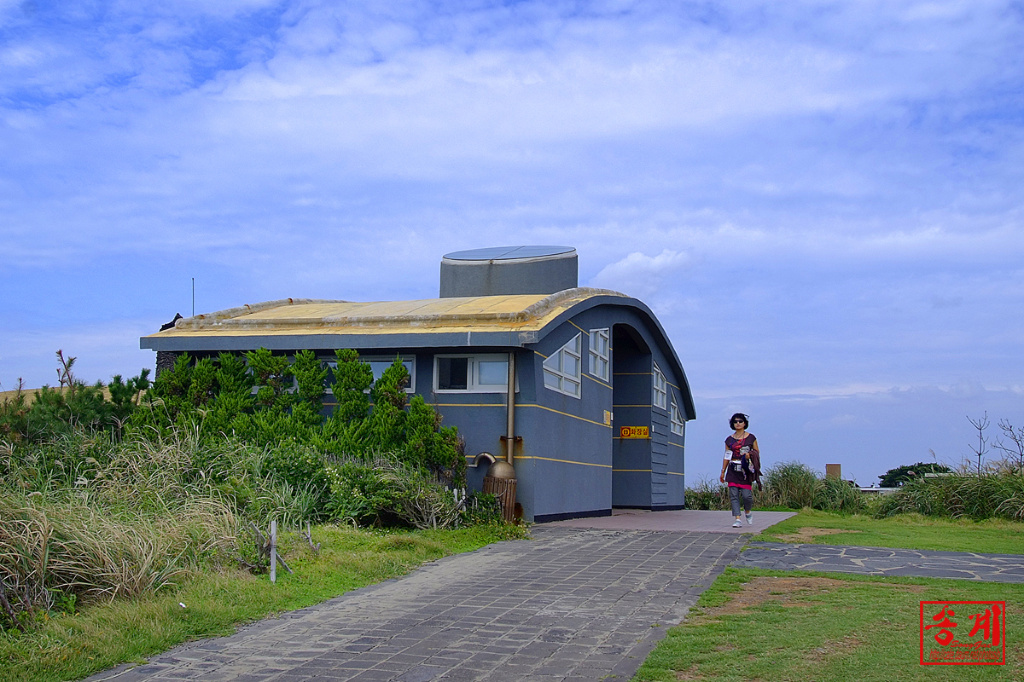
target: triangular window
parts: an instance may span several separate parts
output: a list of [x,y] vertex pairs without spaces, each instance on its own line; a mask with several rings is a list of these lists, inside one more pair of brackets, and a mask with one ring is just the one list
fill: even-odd
[[579,398],[581,394],[581,335],[578,334],[543,362],[544,383],[547,388],[568,395]]

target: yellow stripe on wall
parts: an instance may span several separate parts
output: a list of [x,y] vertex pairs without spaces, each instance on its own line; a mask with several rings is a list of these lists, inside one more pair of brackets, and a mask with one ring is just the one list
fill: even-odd
[[[515,408],[536,408],[548,411],[564,416],[607,428],[611,429],[611,426],[606,424],[575,415],[537,404],[517,403]],[[503,403],[469,404],[471,403],[427,403],[435,407],[498,407],[503,409],[507,406]]]
[[515,407],[534,408],[545,410],[564,416],[579,420],[606,428],[611,429],[611,426],[606,424],[575,415],[567,413],[544,406],[535,404],[524,404],[520,403]]
[[578,465],[603,468],[611,468],[611,465],[582,462],[561,459],[536,456],[515,456],[514,460],[537,460],[548,461]]

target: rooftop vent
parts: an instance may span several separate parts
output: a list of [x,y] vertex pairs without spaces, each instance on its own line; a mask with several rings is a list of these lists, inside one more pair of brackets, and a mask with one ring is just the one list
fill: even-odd
[[525,294],[550,294],[578,286],[578,258],[575,248],[564,246],[510,246],[477,249],[450,253],[443,256],[440,268],[440,298]]

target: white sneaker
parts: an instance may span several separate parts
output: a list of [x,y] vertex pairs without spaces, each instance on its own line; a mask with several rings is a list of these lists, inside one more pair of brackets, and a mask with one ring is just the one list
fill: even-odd
[[753,517],[752,513],[746,515],[746,520],[748,525],[752,525],[753,523]]
[[737,528],[743,527],[742,526],[742,522],[738,519],[737,518],[732,525],[732,527]]

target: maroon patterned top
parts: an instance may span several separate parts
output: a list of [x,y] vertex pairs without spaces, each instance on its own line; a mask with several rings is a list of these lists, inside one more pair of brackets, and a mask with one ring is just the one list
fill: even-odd
[[742,439],[737,439],[732,436],[726,437],[725,444],[730,458],[725,477],[726,481],[729,486],[751,489],[752,485],[760,476],[760,468],[759,453],[756,443],[756,437],[749,433]]

